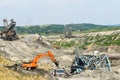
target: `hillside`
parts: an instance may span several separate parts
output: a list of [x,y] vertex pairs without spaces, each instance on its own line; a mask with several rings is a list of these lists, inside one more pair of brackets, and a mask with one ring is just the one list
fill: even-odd
[[12,65],[16,62],[9,61],[11,60],[5,58],[2,56],[0,56],[0,80],[36,80],[34,79],[39,80],[47,80],[42,76],[28,75],[24,75],[17,72],[9,69],[4,66]]
[[[79,27],[75,27],[72,29],[74,38],[63,38],[60,36],[64,36],[63,32],[65,31],[63,26],[59,27],[56,25],[51,25],[53,26],[47,25],[42,26],[20,27],[16,27],[18,33],[20,33],[19,36],[19,40],[10,41],[6,41],[2,39],[0,39],[0,64],[0,74],[1,80],[90,80],[88,79],[95,80],[119,80],[120,78],[120,68],[119,70],[120,64],[120,55],[119,57],[120,49],[120,31],[119,26],[115,27],[111,27],[111,26],[103,28],[98,28],[94,26],[95,28],[90,27],[90,26],[82,32],[77,31],[77,28],[81,28]],[[51,70],[55,69],[56,67],[52,61],[48,57],[42,58],[38,61],[38,67],[36,71],[34,73],[34,70],[30,71],[21,68],[21,69],[15,68],[17,67],[9,68],[15,64],[22,64],[23,62],[27,62],[31,60],[37,55],[41,53],[46,53],[48,50],[52,52],[55,57],[58,62],[59,60],[59,68],[64,68],[65,70],[66,71],[70,73],[71,69],[71,66],[75,58],[75,49],[77,46],[80,51],[78,54],[82,53],[86,55],[87,54],[92,55],[94,50],[98,50],[101,54],[107,54],[109,57],[112,67],[113,73],[104,71],[104,74],[102,70],[86,70],[80,73],[81,74],[68,75],[70,76],[66,78],[62,77],[64,78],[55,77],[51,76]],[[40,37],[39,33],[40,33],[45,34]],[[50,35],[52,34],[58,34],[56,35]],[[37,33],[39,34],[32,34],[33,33]],[[31,33],[31,34],[27,34],[27,33]],[[53,31],[52,33],[50,32]],[[8,66],[10,67],[5,67]]]
[[[66,32],[65,28],[63,24],[51,24],[47,25],[38,25],[24,26],[17,26],[16,29],[19,34],[35,34],[35,33],[47,35],[50,34],[62,34]],[[120,29],[120,25],[115,25],[111,26],[107,25],[99,25],[87,23],[84,23],[80,24],[67,24],[67,26],[69,26],[71,31],[78,32],[97,32],[104,31],[115,30]],[[0,30],[3,30],[3,28],[1,25]]]
[[[20,39],[19,40],[11,41],[5,41],[1,39],[0,40],[0,64],[1,64],[0,69],[0,75],[2,80],[56,80],[56,77],[50,76],[52,75],[48,73],[50,72],[51,74],[51,69],[57,68],[56,67],[52,61],[47,57],[40,59],[38,63],[37,73],[34,74],[36,75],[30,75],[34,73],[34,71],[29,71],[31,72],[26,71],[29,73],[24,72],[24,69],[21,71],[17,69],[12,69],[5,67],[7,66],[11,66],[11,65],[20,63],[21,64],[23,62],[27,62],[31,60],[37,55],[41,53],[45,53],[49,50],[52,51],[52,52],[55,57],[58,62],[59,60],[59,68],[63,68],[69,72],[70,72],[71,66],[75,58],[75,54],[74,51],[76,46],[78,46],[81,51],[83,51],[83,54],[87,54],[92,55],[93,50],[99,50],[101,54],[106,54],[110,56],[112,58],[111,60],[112,67],[113,72],[112,73],[108,72],[104,72],[104,74],[102,70],[88,70],[84,71],[79,74],[75,74],[70,76],[67,78],[59,78],[58,76],[58,80],[90,80],[88,79],[95,80],[119,80],[120,78],[120,68],[119,70],[120,64],[119,65],[120,58],[119,54],[120,52],[120,48],[119,44],[120,39],[119,30],[114,30],[116,31],[100,32],[82,33],[82,36],[80,33],[79,36],[80,37],[73,38],[69,38],[61,39],[61,37],[51,36],[41,36],[43,37],[43,41],[50,43],[50,45],[43,44],[39,38],[39,35],[37,34],[31,34],[19,35]],[[54,45],[56,45],[60,48],[55,49]],[[78,35],[74,34],[72,35],[78,36]],[[114,60],[112,60],[112,59],[116,59]],[[39,70],[43,69],[42,70],[42,71]]]
[[97,49],[98,50],[102,52],[118,52],[119,54],[120,50],[120,30],[115,30],[113,31],[108,31],[96,32],[84,33],[78,34],[80,33],[74,34],[73,35],[77,37],[79,38],[76,38],[66,39],[59,41],[61,40],[54,40],[56,41],[52,40],[51,42],[55,45],[60,45],[58,46],[62,48],[66,48],[70,49],[76,47],[74,46],[78,46],[81,50],[82,49],[85,51],[89,51],[89,52]]

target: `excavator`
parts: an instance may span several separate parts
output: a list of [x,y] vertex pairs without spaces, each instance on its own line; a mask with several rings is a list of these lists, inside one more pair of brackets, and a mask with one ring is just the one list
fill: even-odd
[[22,67],[27,69],[30,70],[28,69],[32,70],[38,67],[38,64],[37,64],[39,60],[40,59],[44,57],[50,57],[52,61],[53,61],[56,66],[60,66],[59,65],[55,58],[54,57],[54,56],[51,51],[46,52],[48,53],[43,53],[39,54],[36,56],[35,57],[32,61],[28,62],[23,62]]
[[[28,73],[28,74],[30,73],[31,74],[33,73],[33,74],[36,73],[36,74],[39,74],[41,72],[40,69],[37,69],[38,66],[38,61],[39,61],[39,59],[43,58],[43,57],[50,57],[50,59],[53,61],[53,63],[56,65],[56,69],[54,69],[52,70],[52,74],[55,76],[61,74],[63,75],[64,74],[64,69],[63,68],[59,68],[59,64],[58,64],[58,61],[55,58],[51,51],[49,51],[47,53],[40,53],[40,54],[38,54],[37,56],[35,56],[33,60],[30,61],[30,62],[24,62],[22,64],[15,64],[11,66],[6,66],[8,68],[19,72]],[[29,72],[29,73],[28,72]],[[51,73],[51,72],[50,73]]]

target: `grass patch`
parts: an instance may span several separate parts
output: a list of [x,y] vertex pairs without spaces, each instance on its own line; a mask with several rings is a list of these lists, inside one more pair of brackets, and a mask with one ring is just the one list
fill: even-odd
[[0,80],[46,80],[46,78],[42,76],[34,75],[22,75],[17,72],[11,70],[3,66],[6,66],[14,64],[14,62],[8,61],[10,60],[3,58],[5,57],[0,56]]

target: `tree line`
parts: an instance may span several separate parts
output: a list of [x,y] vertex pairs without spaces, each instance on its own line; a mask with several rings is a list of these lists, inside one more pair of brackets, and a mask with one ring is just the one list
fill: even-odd
[[[66,30],[65,25],[61,24],[51,24],[47,25],[38,25],[24,26],[16,26],[15,28],[17,32],[17,33],[22,34],[36,34],[34,33],[47,35],[52,34],[62,34],[66,32]],[[87,32],[92,31],[97,31],[104,30],[102,31],[106,30],[119,29],[120,29],[120,25],[115,25],[111,26],[105,25],[98,25],[86,23],[81,23],[83,24],[66,24],[68,28],[69,27],[71,31],[85,32],[86,30],[86,32],[89,31]],[[0,30],[4,30],[4,27],[2,26],[1,25]]]

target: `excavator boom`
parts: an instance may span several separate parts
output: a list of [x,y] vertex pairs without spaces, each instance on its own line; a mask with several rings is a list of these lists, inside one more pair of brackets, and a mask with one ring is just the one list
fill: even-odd
[[46,52],[48,53],[39,54],[31,61],[28,63],[24,63],[23,62],[22,67],[27,68],[35,68],[39,65],[37,64],[39,59],[43,57],[50,57],[53,62],[54,62],[57,67],[58,65],[58,64],[55,58],[54,57],[54,56],[51,51]]

